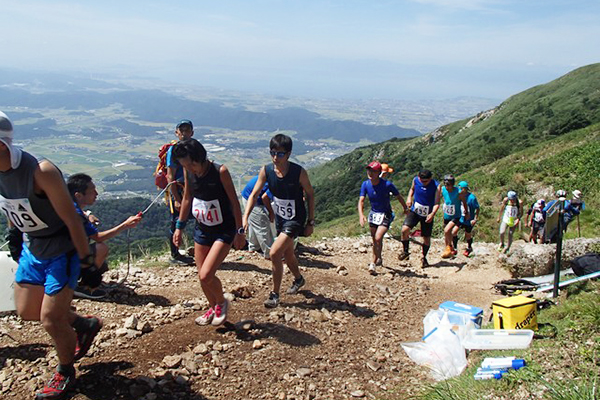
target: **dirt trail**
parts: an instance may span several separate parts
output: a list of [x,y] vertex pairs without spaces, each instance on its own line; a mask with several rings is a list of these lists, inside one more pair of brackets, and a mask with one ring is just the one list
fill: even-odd
[[[420,248],[412,244],[410,261],[396,261],[400,244],[388,238],[384,245],[384,267],[379,267],[377,276],[370,276],[365,268],[370,258],[369,239],[353,239],[323,241],[299,250],[300,265],[307,282],[297,295],[282,294],[281,307],[271,310],[264,308],[263,303],[270,289],[270,263],[258,255],[232,250],[219,274],[226,290],[237,294],[226,325],[220,328],[196,326],[193,321],[206,306],[193,267],[144,268],[144,264],[157,263],[149,260],[136,266],[126,288],[115,290],[108,301],[75,300],[78,312],[102,316],[105,325],[90,353],[79,365],[79,386],[72,399],[285,399],[404,398],[415,392],[415,383],[428,378],[427,373],[408,359],[399,345],[402,341],[418,341],[422,335],[422,319],[428,311],[447,299],[482,307],[488,320],[490,302],[501,297],[491,289],[494,282],[510,277],[498,264],[493,244],[475,244],[475,257],[440,260],[441,243],[434,240],[429,259],[431,266],[425,269],[420,268]],[[6,335],[0,336],[0,380],[3,398],[18,399],[32,398],[33,392],[42,385],[55,358],[48,338],[37,323],[23,322],[11,315],[0,319],[3,328],[17,343]],[[291,284],[291,275],[285,274],[284,288]],[[128,324],[137,330],[123,328]]]

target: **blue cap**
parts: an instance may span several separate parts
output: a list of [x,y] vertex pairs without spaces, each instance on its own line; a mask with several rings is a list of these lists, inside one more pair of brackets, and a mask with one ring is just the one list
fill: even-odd
[[467,188],[468,190],[468,185],[467,181],[462,181],[458,183],[458,187],[461,188]]
[[192,121],[187,119],[183,119],[176,125],[176,129],[178,129],[183,125],[189,125],[192,130],[193,130],[193,125]]
[[507,194],[508,199],[512,200],[517,198],[517,193],[514,191],[509,191]]

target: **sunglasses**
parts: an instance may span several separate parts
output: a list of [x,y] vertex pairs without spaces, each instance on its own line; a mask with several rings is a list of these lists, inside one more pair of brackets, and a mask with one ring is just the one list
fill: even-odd
[[283,158],[287,153],[288,152],[280,151],[272,151],[271,149],[270,154],[272,157],[277,156],[279,158]]

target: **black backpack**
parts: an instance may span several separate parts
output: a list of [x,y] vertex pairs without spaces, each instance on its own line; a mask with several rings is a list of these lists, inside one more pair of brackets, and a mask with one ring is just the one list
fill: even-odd
[[575,258],[570,261],[571,267],[574,273],[578,276],[582,276],[590,274],[595,272],[600,271],[600,254],[596,253],[589,253]]

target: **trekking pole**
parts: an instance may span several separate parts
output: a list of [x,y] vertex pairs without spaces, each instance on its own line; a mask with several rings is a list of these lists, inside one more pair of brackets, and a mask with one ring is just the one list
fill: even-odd
[[[130,230],[128,229],[126,234],[127,240],[127,268],[126,275],[122,279],[117,282],[118,285],[122,284],[126,281],[128,277],[130,272],[131,256],[131,251]],[[165,187],[153,200],[145,209],[137,214],[139,216],[143,216],[158,200],[167,190],[171,185],[177,183],[177,181],[173,181],[168,183]]]

